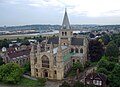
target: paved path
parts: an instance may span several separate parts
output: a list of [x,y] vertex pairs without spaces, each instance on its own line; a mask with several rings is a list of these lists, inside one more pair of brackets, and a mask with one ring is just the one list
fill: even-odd
[[58,86],[62,84],[62,82],[51,81],[47,81],[45,87],[60,87]]

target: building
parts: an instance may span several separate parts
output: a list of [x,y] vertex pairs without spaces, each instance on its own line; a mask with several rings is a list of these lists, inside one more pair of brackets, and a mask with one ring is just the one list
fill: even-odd
[[85,84],[88,85],[93,84],[97,87],[106,87],[107,85],[107,78],[104,74],[100,73],[98,73],[92,72],[94,73],[89,73],[85,78]]
[[25,46],[21,45],[20,47],[11,47],[7,48],[3,47],[1,53],[2,54],[0,54],[3,59],[4,62],[7,63],[12,63],[10,62],[15,63],[16,63],[22,66],[23,65],[27,62],[29,61],[30,57],[30,51],[31,47],[29,46],[27,46],[23,45]]
[[[64,79],[64,78],[67,73],[71,68],[74,62],[80,62],[84,64],[87,59],[87,57],[88,41],[87,37],[81,36],[74,36],[73,34],[73,30],[71,28],[68,17],[67,12],[66,10],[64,16],[64,17],[61,29],[59,31],[59,37],[55,37],[46,39],[44,42],[44,46],[42,44],[38,42],[37,46],[34,44],[32,44],[31,52],[30,53],[31,71],[31,76],[34,77],[40,77],[44,78],[60,80]],[[44,50],[40,50],[43,49],[43,46],[44,48]],[[35,49],[36,48],[38,49]]]

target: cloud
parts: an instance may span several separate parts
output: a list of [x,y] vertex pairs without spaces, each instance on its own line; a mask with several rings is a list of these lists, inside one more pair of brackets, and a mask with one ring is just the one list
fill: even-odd
[[[29,0],[31,4],[28,5],[32,6],[39,7],[43,6],[41,7],[45,6],[44,7],[48,6],[47,7],[51,6],[52,7],[63,8],[67,7],[68,8],[68,12],[74,15],[79,15],[91,17],[95,17],[106,16],[119,16],[120,14],[120,4],[119,6],[120,1],[118,0]],[[113,13],[114,12],[116,13]]]
[[[60,10],[59,13],[60,11],[61,13],[61,9],[63,13],[63,10],[66,6],[68,10],[68,14],[69,13],[72,15],[81,16],[94,17],[98,17],[113,16],[120,16],[120,4],[119,6],[120,0],[0,0],[0,3],[9,4],[15,5],[18,4],[22,5],[23,4],[27,6],[35,7],[39,8],[43,8],[43,9],[47,7],[49,8],[58,9]],[[51,10],[53,9],[49,9],[47,10]]]

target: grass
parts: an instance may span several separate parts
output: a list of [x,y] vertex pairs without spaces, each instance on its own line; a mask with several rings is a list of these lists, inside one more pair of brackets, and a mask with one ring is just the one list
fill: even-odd
[[[26,86],[33,87],[37,87],[38,85],[38,81],[36,80],[31,80],[26,78],[22,78],[20,82],[15,85],[20,86]],[[39,87],[41,87],[40,85]]]

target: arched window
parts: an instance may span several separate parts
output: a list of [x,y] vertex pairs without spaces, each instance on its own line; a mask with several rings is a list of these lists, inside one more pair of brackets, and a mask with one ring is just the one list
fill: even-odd
[[44,67],[49,68],[49,61],[48,57],[44,55],[43,57],[42,55],[42,67]]
[[78,48],[77,49],[76,47],[75,52],[78,53]]
[[55,69],[54,74],[57,74],[56,70]]
[[73,59],[73,63],[75,63],[75,59]]
[[62,36],[64,36],[64,32],[62,32]]
[[81,53],[83,53],[83,49],[81,47],[80,52]]
[[71,53],[74,53],[74,49],[72,47],[71,49]]
[[67,36],[67,32],[65,32],[65,36]]

